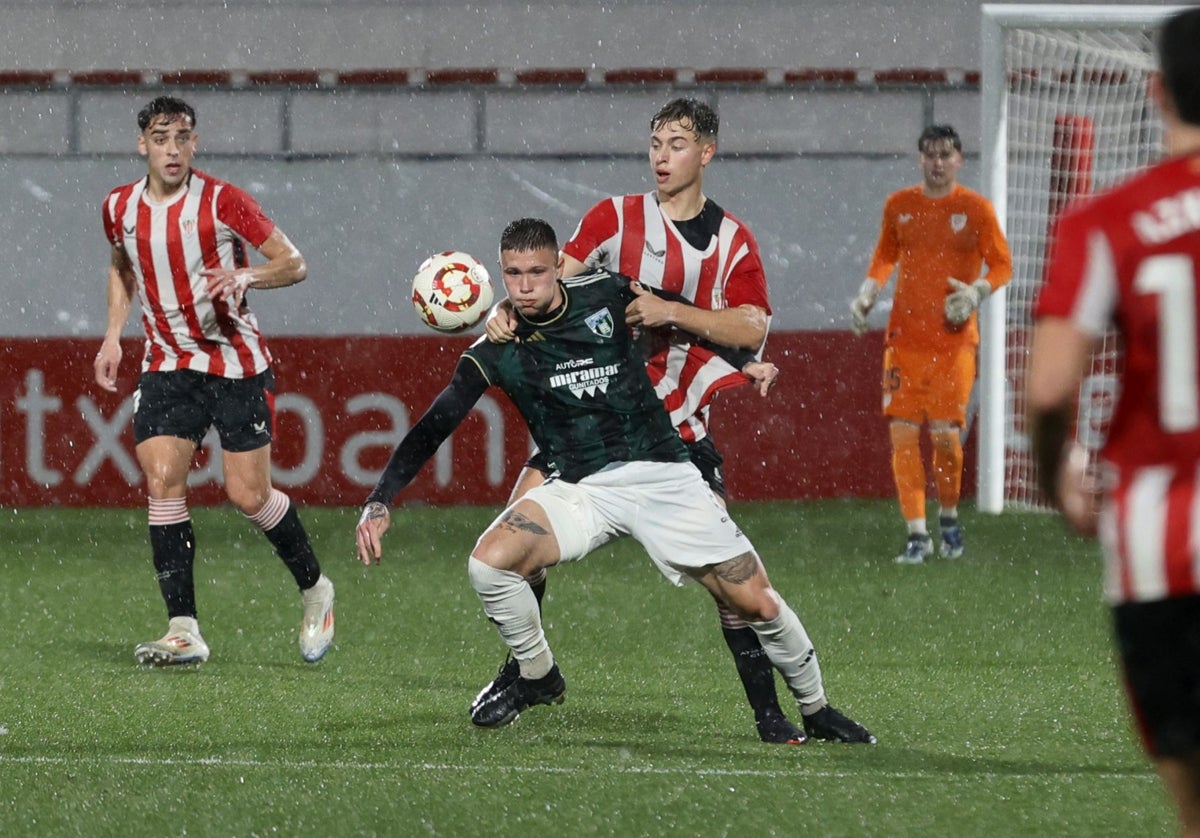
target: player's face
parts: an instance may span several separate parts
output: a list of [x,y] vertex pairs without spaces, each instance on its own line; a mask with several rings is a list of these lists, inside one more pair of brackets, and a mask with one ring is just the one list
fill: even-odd
[[672,197],[691,188],[699,188],[704,166],[712,159],[716,149],[715,143],[699,140],[690,126],[677,121],[664,124],[651,133],[649,159],[659,195]]
[[928,141],[920,153],[919,158],[926,193],[935,196],[945,195],[955,185],[958,172],[963,162],[961,153],[956,149],[951,141],[942,139]]
[[548,248],[529,251],[502,250],[500,256],[501,269],[508,297],[517,311],[527,317],[535,317],[545,314],[561,304],[562,298],[561,288],[557,281],[560,262],[557,252]]
[[138,144],[139,153],[147,158],[150,181],[152,192],[161,196],[173,193],[184,181],[189,173],[196,146],[197,136],[188,117],[183,115],[160,115],[155,117],[139,137]]

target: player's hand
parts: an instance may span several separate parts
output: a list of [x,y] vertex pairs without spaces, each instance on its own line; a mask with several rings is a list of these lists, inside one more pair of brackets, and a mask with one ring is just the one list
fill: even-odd
[[95,382],[103,389],[110,392],[116,392],[116,375],[123,353],[118,341],[104,341],[93,362]]
[[515,339],[516,335],[517,318],[510,300],[504,298],[494,305],[485,322],[485,330],[488,341],[495,343],[504,343]]
[[779,368],[772,363],[765,361],[753,361],[743,366],[741,371],[751,382],[760,395],[765,397],[775,384],[780,372]]
[[226,300],[231,308],[236,311],[241,307],[246,292],[254,279],[253,275],[244,269],[232,270],[221,268],[200,270],[199,274],[205,278],[207,291],[212,300]]
[[657,296],[649,289],[637,282],[630,282],[630,289],[638,296],[628,304],[625,312],[626,322],[629,326],[650,328],[662,326],[670,326],[674,324],[674,311],[677,304]]
[[356,530],[357,553],[359,561],[368,566],[373,563],[380,564],[382,556],[382,536],[390,526],[390,513],[387,506],[378,502],[372,502],[364,506]]
[[1087,449],[1074,442],[1068,449],[1058,483],[1058,503],[1065,521],[1075,532],[1086,537],[1095,537],[1097,533],[1099,513],[1102,497],[1102,485],[1094,469]]
[[972,284],[968,284],[954,277],[948,277],[948,283],[952,290],[945,298],[944,313],[947,321],[956,326],[964,325],[990,292],[990,285],[984,280],[978,280]]
[[868,316],[874,305],[881,287],[871,279],[867,279],[862,284],[857,295],[850,305],[852,317],[852,327],[855,334],[860,337],[869,330]]

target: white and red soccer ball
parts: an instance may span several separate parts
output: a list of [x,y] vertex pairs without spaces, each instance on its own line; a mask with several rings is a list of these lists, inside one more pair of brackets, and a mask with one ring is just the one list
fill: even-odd
[[450,333],[466,330],[480,322],[488,312],[493,300],[493,287],[487,270],[477,259],[463,252],[448,251],[431,256],[422,263],[413,280],[413,304],[422,321],[435,330]]

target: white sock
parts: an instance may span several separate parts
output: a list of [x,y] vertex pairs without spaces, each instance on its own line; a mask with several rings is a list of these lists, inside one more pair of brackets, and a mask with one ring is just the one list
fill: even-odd
[[468,571],[471,583],[482,603],[486,615],[497,627],[502,638],[517,660],[523,678],[534,679],[546,676],[553,664],[553,658],[541,624],[536,598],[524,577],[511,571],[497,569],[471,556],[468,563]]
[[758,623],[752,622],[747,623],[756,633],[768,657],[781,674],[803,710],[814,712],[826,703],[822,678],[815,649],[798,617],[786,602],[776,594],[781,613],[773,620]]

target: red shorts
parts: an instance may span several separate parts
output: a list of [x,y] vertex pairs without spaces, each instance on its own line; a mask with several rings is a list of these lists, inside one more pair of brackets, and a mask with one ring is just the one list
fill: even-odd
[[882,379],[883,409],[884,416],[907,420],[919,425],[927,421],[946,421],[965,426],[967,406],[976,375],[976,347],[972,345],[941,354],[905,349],[889,345],[885,347]]

